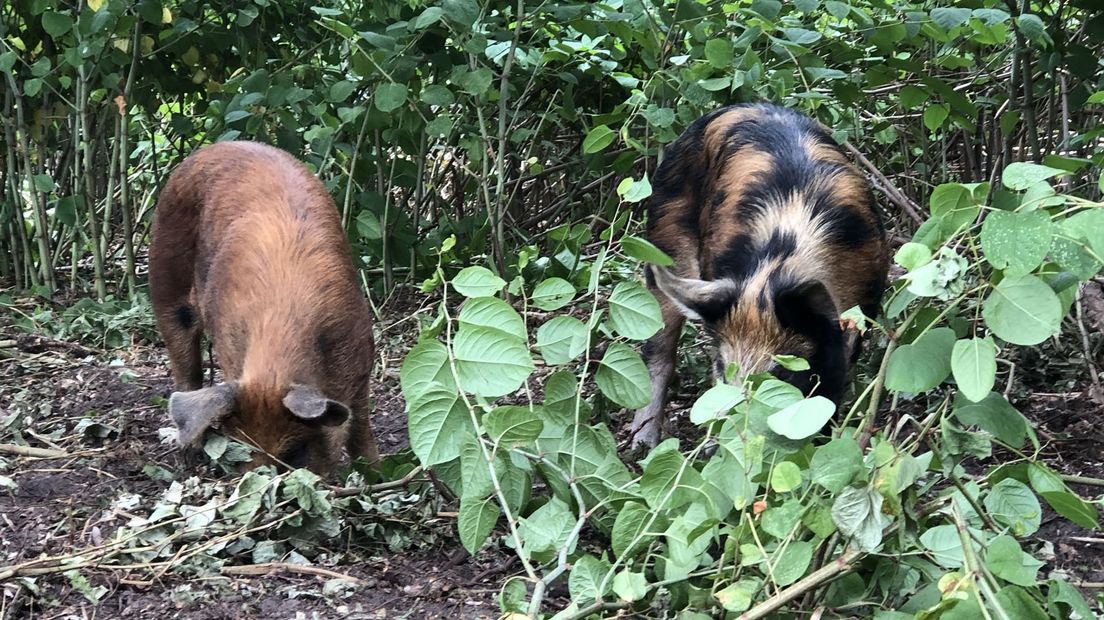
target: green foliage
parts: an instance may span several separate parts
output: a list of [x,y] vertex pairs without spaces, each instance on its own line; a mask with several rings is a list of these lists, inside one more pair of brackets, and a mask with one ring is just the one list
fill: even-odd
[[[805,399],[794,387],[770,377],[751,377],[745,385],[719,384],[703,392],[689,410],[701,438],[687,447],[668,439],[631,469],[619,460],[614,438],[594,412],[642,406],[651,398],[647,371],[632,345],[661,328],[658,303],[642,285],[623,276],[639,260],[659,257],[610,234],[596,253],[559,257],[589,276],[586,292],[579,295],[568,279],[520,276],[511,286],[520,315],[498,296],[466,299],[455,314],[456,295],[484,294],[465,269],[450,280],[441,266],[434,281],[445,297],[433,326],[403,363],[403,387],[410,411],[411,443],[422,457],[424,436],[441,442],[426,464],[444,466],[458,458],[464,479],[452,487],[460,498],[459,538],[473,552],[497,536],[517,552],[531,578],[548,584],[564,574],[576,609],[613,597],[627,605],[654,603],[665,591],[685,592],[680,609],[744,611],[762,604],[771,588],[785,589],[812,574],[819,556],[850,563],[869,553],[846,583],[827,590],[829,605],[846,603],[845,587],[875,593],[891,607],[950,617],[984,605],[991,612],[1011,614],[1060,609],[1037,573],[1041,564],[1017,542],[1039,530],[1044,503],[1084,527],[1098,528],[1098,512],[1043,465],[1036,463],[969,476],[961,464],[966,456],[987,457],[995,440],[1016,451],[1035,436],[1026,420],[996,388],[1000,357],[1020,344],[1057,334],[1064,311],[1048,281],[1055,269],[1049,255],[1023,260],[1003,247],[1010,233],[1018,246],[1047,246],[1060,222],[1099,206],[1067,197],[1045,209],[991,210],[984,203],[985,189],[945,183],[931,202],[952,226],[900,249],[895,260],[908,270],[892,288],[886,317],[873,332],[896,335],[875,378],[896,399],[911,399],[929,411],[923,428],[941,430],[922,442],[903,440],[888,430],[862,440],[865,416],[880,415],[877,401],[859,399],[845,418],[829,424],[837,407],[820,395]],[[997,218],[1033,213],[1029,226],[990,225],[981,212]],[[591,530],[610,541],[604,555],[579,542]],[[914,598],[916,592],[958,582],[945,598]],[[543,482],[519,502],[511,479]],[[472,374],[464,365],[502,363],[517,358],[518,364]],[[800,357],[778,356],[779,365],[797,371],[809,367]],[[945,261],[921,287],[926,294],[911,293],[924,269]],[[983,571],[986,583],[958,581],[963,571]],[[550,368],[546,373],[525,364],[536,352]],[[547,605],[540,588],[530,595],[533,610]],[[1029,185],[1009,199],[1041,190]],[[473,350],[489,352],[486,361],[468,353]],[[952,247],[976,248],[959,255]],[[1086,239],[1101,233],[1086,227]]]

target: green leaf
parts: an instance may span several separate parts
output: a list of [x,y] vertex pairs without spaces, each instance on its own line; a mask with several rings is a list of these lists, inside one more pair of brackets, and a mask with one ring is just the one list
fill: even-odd
[[583,152],[587,154],[591,154],[599,152],[608,147],[613,141],[617,134],[606,125],[599,125],[589,131],[583,142]]
[[771,575],[775,584],[782,587],[792,584],[804,575],[811,562],[814,548],[810,542],[797,540],[799,541],[792,541],[782,549],[780,553],[775,553]]
[[587,603],[602,598],[608,591],[602,589],[602,584],[611,567],[609,563],[591,555],[587,554],[575,560],[568,578],[569,591],[573,601],[580,603]]
[[625,178],[619,185],[617,189],[618,193],[626,203],[636,203],[646,199],[652,195],[652,187],[646,173],[638,180],[634,180],[630,177]]
[[611,533],[611,546],[615,555],[619,558],[634,555],[653,541],[655,536],[652,532],[662,531],[666,526],[665,520],[657,517],[652,527],[647,529],[648,524],[652,517],[652,513],[643,503],[631,501],[625,504],[617,514]]
[[1060,578],[1055,578],[1047,581],[1048,603],[1050,608],[1057,610],[1056,602],[1066,606],[1072,613],[1060,614],[1060,618],[1073,617],[1073,613],[1077,614],[1077,617],[1087,619],[1093,617],[1093,613],[1078,590],[1066,581]]
[[647,369],[637,353],[631,348],[621,342],[613,342],[608,348],[595,375],[595,379],[602,394],[614,402],[626,408],[637,408],[646,405],[650,400],[650,381]]
[[744,391],[741,387],[724,383],[719,383],[710,388],[697,399],[691,408],[690,419],[694,424],[703,424],[726,416],[732,408],[744,401],[746,397]]
[[1069,174],[1066,170],[1025,162],[1015,162],[1010,164],[1003,170],[1002,180],[1003,184],[1010,189],[1017,190],[1024,190],[1036,184],[1056,176]]
[[408,400],[408,430],[411,448],[422,464],[427,467],[446,462],[460,456],[460,448],[465,438],[473,432],[469,411],[455,390],[447,389],[435,385],[420,394],[412,401]]
[[447,350],[443,344],[435,340],[427,340],[416,345],[407,355],[402,364],[400,371],[400,384],[406,402],[411,402],[421,395],[434,387],[455,391],[455,384],[449,363]]
[[930,132],[934,132],[941,127],[949,115],[950,108],[948,104],[932,104],[927,107],[923,114],[923,122],[925,126]]
[[414,21],[413,25],[415,30],[421,30],[439,21],[444,13],[443,8],[432,6],[425,9]]
[[971,9],[967,8],[948,8],[942,7],[933,9],[930,14],[931,20],[944,29],[949,31],[957,27],[967,23],[971,16]]
[[790,439],[799,440],[809,437],[820,431],[836,412],[836,405],[830,400],[822,396],[815,396],[790,405],[777,412],[770,415],[767,419],[768,426],[773,431]]
[[[330,86],[327,99],[331,102],[344,102],[355,90],[357,85],[353,82],[344,80],[336,82]],[[378,97],[378,89],[377,94]]]
[[726,38],[711,38],[706,42],[704,51],[706,58],[710,65],[717,69],[725,69],[732,66],[734,55],[734,51],[732,43]]
[[758,580],[748,578],[735,582],[719,591],[714,595],[725,610],[739,613],[747,610],[751,605],[761,586]]
[[461,88],[466,92],[473,95],[480,96],[486,95],[490,89],[493,79],[493,75],[490,69],[485,67],[481,67],[475,70],[467,72],[459,81]]
[[631,281],[622,281],[616,285],[608,301],[611,325],[622,335],[633,340],[644,340],[650,337],[663,327],[659,304],[651,293],[638,283]]
[[70,15],[56,11],[46,11],[42,16],[42,25],[44,30],[53,38],[58,38],[68,33],[73,27],[73,20]]
[[863,468],[863,462],[862,453],[856,441],[851,438],[837,438],[817,448],[811,460],[809,469],[812,481],[826,489],[833,494],[839,494]]
[[961,538],[956,527],[952,525],[940,525],[928,529],[921,534],[920,539],[921,545],[931,553],[935,562],[941,566],[952,569],[961,567],[964,563],[964,557]]
[[956,337],[952,329],[944,327],[930,330],[912,343],[900,346],[892,352],[887,368],[885,384],[888,389],[915,394],[923,393],[939,385],[951,373],[951,356]]
[[951,358],[951,369],[956,382],[963,395],[971,401],[978,402],[988,396],[994,385],[996,373],[996,348],[991,338],[960,339],[954,346]]
[[[473,434],[469,434],[465,438],[460,448],[460,475],[462,487],[461,496],[473,499],[482,499],[488,497],[494,490],[494,484],[491,474],[491,466],[483,449],[480,438]],[[496,474],[500,473],[502,461],[496,458],[494,462]]]
[[928,247],[922,244],[913,242],[908,242],[901,246],[894,256],[894,262],[909,271],[916,269],[930,262],[932,258],[932,252]]
[[11,70],[17,60],[17,56],[14,50],[3,53],[0,56],[0,73],[11,73]]
[[389,113],[401,107],[405,104],[408,93],[408,88],[405,84],[393,83],[384,83],[377,86],[374,92],[373,98],[375,107],[379,110],[385,113]]
[[783,461],[775,466],[771,471],[770,482],[771,487],[775,492],[782,493],[787,493],[797,488],[801,485],[801,472],[799,467],[791,461]]
[[998,577],[1012,583],[1026,587],[1034,587],[1036,583],[1036,577],[1039,569],[1044,563],[1023,552],[1016,540],[1012,536],[1002,535],[990,541],[985,556],[986,566]]
[[612,589],[622,602],[632,602],[644,599],[647,595],[647,580],[645,574],[638,572],[632,572],[627,569],[619,571],[612,581]]
[[519,388],[535,369],[525,341],[496,329],[462,324],[456,335],[453,348],[461,386],[467,391],[482,397],[498,397],[511,393]]
[[51,175],[47,174],[37,174],[32,177],[34,187],[38,192],[47,193],[53,192],[56,188],[56,184]]
[[558,277],[554,277],[543,280],[533,291],[530,300],[533,305],[542,310],[553,311],[560,309],[572,301],[576,292],[574,286],[566,280]]
[[488,499],[461,497],[458,519],[458,530],[461,542],[465,548],[470,554],[474,555],[482,548],[495,525],[501,512],[500,508],[493,497]]
[[466,301],[458,316],[458,320],[461,326],[483,327],[523,341],[527,336],[524,320],[510,305],[500,299],[492,297],[476,297]]
[[701,475],[681,454],[674,450],[668,450],[657,453],[653,452],[645,467],[640,482],[639,493],[654,510],[675,510],[704,496],[699,491],[705,485]]
[[455,101],[455,96],[447,86],[435,84],[427,86],[422,90],[420,98],[425,104],[442,107],[447,107],[452,105]]
[[1040,265],[1046,257],[1055,231],[1048,212],[1041,211],[1017,212],[996,211],[989,214],[984,221],[981,232],[981,244],[987,260],[995,268],[1004,270],[1006,276],[1015,276],[1028,274]]
[[912,110],[929,99],[930,95],[928,92],[913,85],[906,85],[899,91],[899,101],[902,108],[906,110]]
[[644,239],[626,234],[620,241],[621,247],[625,254],[635,259],[656,265],[670,267],[674,266],[674,261],[665,253],[650,242]]
[[483,418],[483,424],[492,440],[498,444],[509,447],[526,444],[536,440],[540,435],[543,428],[543,421],[536,416],[528,407],[507,405],[495,408]]
[[993,602],[1006,612],[1007,617],[1017,620],[1046,620],[1050,618],[1040,607],[1038,603],[1022,588],[1015,586],[1008,586],[998,591]]
[[983,316],[987,325],[997,337],[1013,344],[1026,345],[1038,344],[1059,331],[1062,317],[1062,306],[1053,290],[1037,277],[1029,275],[1014,277],[1006,277],[997,285],[983,304]]
[[775,355],[771,358],[783,368],[790,371],[799,372],[808,370],[812,367],[806,359],[792,355]]
[[567,316],[557,316],[544,324],[538,329],[536,345],[546,363],[550,365],[557,365],[569,363],[585,351],[588,339],[588,330],[585,324],[573,317]]
[[1040,493],[1041,497],[1059,514],[1070,521],[1086,529],[1099,529],[1099,513],[1094,505],[1084,501],[1079,497],[1068,491],[1049,491]]
[[870,488],[845,487],[836,498],[831,511],[832,519],[840,533],[862,551],[873,551],[882,542],[883,521],[881,510],[884,499],[880,492]]
[[483,266],[470,266],[461,270],[450,283],[460,293],[466,297],[487,297],[495,295],[506,285],[505,281]]
[[560,548],[569,543],[569,537],[576,520],[575,516],[565,502],[555,497],[529,515],[522,519],[519,529],[523,543],[523,550],[542,562],[544,558],[551,559]]
[[481,13],[479,4],[473,0],[444,0],[441,5],[447,18],[465,31],[474,27]]
[[1015,408],[1011,406],[1003,396],[992,392],[976,403],[965,403],[955,402],[954,415],[963,425],[975,425],[1014,448],[1022,446],[1027,436],[1027,421]]
[[1023,483],[1011,478],[1006,478],[994,486],[984,500],[984,507],[995,521],[1010,528],[1013,534],[1018,537],[1028,536],[1038,531],[1041,523],[1042,510],[1035,494]]

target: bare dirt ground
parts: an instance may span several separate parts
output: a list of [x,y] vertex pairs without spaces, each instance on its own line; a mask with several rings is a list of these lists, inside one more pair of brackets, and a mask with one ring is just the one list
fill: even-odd
[[[187,455],[161,437],[158,430],[169,426],[163,399],[172,391],[162,348],[147,343],[108,352],[0,328],[0,444],[11,444],[16,433],[33,449],[29,456],[0,446],[0,619],[124,618],[143,619],[186,618],[207,620],[253,617],[300,618],[492,618],[499,616],[497,597],[501,584],[514,568],[509,552],[488,549],[472,559],[455,538],[455,506],[434,506],[438,516],[427,523],[398,523],[383,541],[348,534],[338,561],[314,574],[283,566],[257,576],[239,573],[199,575],[169,570],[150,579],[149,571],[108,566],[83,569],[92,588],[104,588],[96,606],[80,591],[79,585],[58,569],[36,575],[33,569],[13,578],[3,570],[43,556],[57,556],[100,545],[132,517],[117,500],[133,494],[154,498],[164,493],[173,479],[196,474],[213,483],[220,475],[202,463],[203,456]],[[374,423],[383,453],[401,453],[407,446],[404,409],[398,385],[398,358],[392,362],[385,354],[378,369]]]
[[[276,564],[260,574],[243,574],[248,561],[216,573],[168,570],[152,574],[141,566],[86,566],[87,585],[56,569],[5,575],[4,569],[44,556],[56,556],[99,545],[132,517],[117,501],[126,495],[159,496],[175,479],[198,474],[206,481],[225,479],[194,455],[187,455],[162,438],[159,430],[169,426],[163,403],[171,388],[162,347],[145,342],[111,352],[19,332],[0,324],[0,444],[24,443],[33,449],[29,455],[0,445],[0,618],[60,619],[64,618],[207,619],[255,617],[305,618],[496,618],[499,614],[497,597],[504,580],[519,572],[509,549],[487,548],[473,559],[462,549],[455,535],[455,507],[434,494],[427,521],[413,522],[401,514],[388,523],[385,537],[375,539],[348,531],[341,535],[342,552],[325,556],[306,569]],[[1024,358],[1023,382],[1034,390],[1046,384],[1056,391],[1025,391],[1011,395],[1014,403],[1034,424],[1044,444],[1043,457],[1062,474],[1104,479],[1104,408],[1089,393],[1096,388],[1077,359],[1066,357],[1069,367]],[[374,425],[384,453],[400,453],[407,448],[404,407],[398,384],[398,368],[417,331],[415,304],[400,302],[389,306],[379,342],[382,353],[376,374]],[[1104,539],[1047,512],[1042,529],[1027,543],[1048,561],[1043,574],[1060,570],[1085,585],[1085,596],[1094,600],[1104,579]],[[696,395],[686,390],[671,403],[682,419]],[[1100,486],[1073,485],[1086,498],[1100,497]],[[83,591],[102,587],[97,605]],[[675,421],[681,435],[686,425]]]

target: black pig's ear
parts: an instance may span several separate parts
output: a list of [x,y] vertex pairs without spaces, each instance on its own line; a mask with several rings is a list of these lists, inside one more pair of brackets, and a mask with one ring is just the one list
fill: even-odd
[[179,441],[183,445],[190,445],[200,438],[205,430],[233,411],[236,405],[237,385],[231,382],[188,392],[173,392],[169,400],[169,414],[177,428]]
[[345,422],[350,414],[349,408],[342,403],[326,398],[316,387],[297,384],[293,384],[283,399],[283,404],[294,415],[304,421],[325,426],[337,426]]
[[719,320],[738,299],[739,289],[735,282],[728,279],[714,280],[710,281],[679,277],[665,267],[650,266],[652,278],[659,289],[672,300],[687,317],[709,323]]

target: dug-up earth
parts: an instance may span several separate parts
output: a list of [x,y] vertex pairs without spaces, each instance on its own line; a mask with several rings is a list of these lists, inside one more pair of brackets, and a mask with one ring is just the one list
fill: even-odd
[[[455,537],[456,505],[434,492],[416,493],[431,486],[423,477],[392,493],[401,508],[364,515],[375,529],[340,532],[325,552],[309,560],[292,554],[257,565],[245,560],[204,569],[177,557],[151,563],[127,562],[100,552],[76,572],[66,568],[78,552],[102,549],[114,531],[131,523],[146,499],[163,496],[175,482],[198,476],[200,485],[227,482],[202,456],[183,454],[161,431],[169,425],[163,403],[171,388],[162,347],[145,341],[111,352],[17,331],[0,324],[0,618],[63,619],[126,618],[131,620],[177,618],[210,620],[237,618],[498,618],[498,595],[504,581],[520,572],[509,549],[490,548],[471,558]],[[1044,458],[1063,474],[1098,479],[1103,478],[1104,412],[1094,383],[1084,374],[1085,353],[1064,352],[1081,348],[1075,338],[1071,345],[1055,341],[1041,359],[1020,359],[1022,384],[1058,386],[1056,390],[1012,394],[1013,400],[1034,424],[1045,445]],[[407,447],[404,410],[398,384],[398,366],[416,328],[410,318],[416,309],[407,308],[381,323],[373,422],[384,454],[401,454]],[[1048,513],[1042,528],[1028,544],[1048,563],[1043,572],[1063,571],[1080,583],[1088,599],[1097,599],[1104,582],[1104,539]],[[673,405],[683,419],[695,394],[680,394]],[[1100,496],[1099,487],[1074,485],[1086,497]],[[552,602],[563,602],[563,593],[553,592]]]
[[[277,558],[258,567],[244,561],[215,572],[189,569],[185,561],[169,568],[102,559],[73,574],[53,563],[35,565],[34,560],[67,556],[102,547],[116,529],[132,522],[135,498],[158,498],[174,483],[198,475],[201,485],[227,481],[198,454],[187,455],[162,437],[169,424],[163,404],[171,389],[163,348],[146,343],[108,352],[0,327],[0,619],[60,619],[125,618],[132,620],[178,618],[205,620],[248,618],[497,618],[499,586],[517,569],[508,550],[486,550],[473,559],[461,546],[455,536],[455,508],[435,496],[419,499],[413,488],[398,490],[407,509],[366,517],[379,520],[379,538],[343,532],[332,550],[304,567],[302,558]],[[383,453],[401,453],[407,446],[404,412],[396,375],[401,356],[390,360],[384,355],[378,373],[374,422]]]

